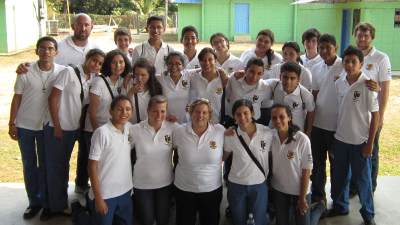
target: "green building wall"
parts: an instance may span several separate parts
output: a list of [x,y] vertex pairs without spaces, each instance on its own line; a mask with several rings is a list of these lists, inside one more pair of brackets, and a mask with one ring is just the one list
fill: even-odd
[[180,37],[182,28],[186,26],[191,25],[197,28],[199,34],[202,34],[202,8],[201,4],[180,4],[179,6],[178,27],[178,35],[180,40]]
[[0,0],[0,53],[4,53],[7,52],[8,49],[7,44],[7,40],[6,23],[6,17],[5,6],[5,2],[4,0]]

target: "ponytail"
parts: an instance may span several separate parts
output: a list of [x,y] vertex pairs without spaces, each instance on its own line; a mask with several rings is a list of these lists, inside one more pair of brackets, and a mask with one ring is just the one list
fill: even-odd
[[269,50],[268,49],[266,53],[267,59],[267,64],[268,62],[267,69],[270,69],[272,64],[272,60],[274,59],[274,52],[271,47]]

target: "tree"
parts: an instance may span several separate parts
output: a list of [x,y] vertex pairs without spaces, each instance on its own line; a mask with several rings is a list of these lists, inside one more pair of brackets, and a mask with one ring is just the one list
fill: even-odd
[[158,9],[161,9],[162,7],[162,1],[160,0],[132,0],[132,2],[135,7],[134,11],[141,15],[148,15]]

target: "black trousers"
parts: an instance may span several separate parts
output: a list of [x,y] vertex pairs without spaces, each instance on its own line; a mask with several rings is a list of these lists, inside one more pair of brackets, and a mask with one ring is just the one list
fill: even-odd
[[220,217],[220,205],[222,198],[222,186],[217,189],[213,191],[209,192],[195,193],[191,192],[187,192],[175,187],[176,209],[176,225],[195,225],[196,223],[197,213],[199,213],[200,225],[218,225]]

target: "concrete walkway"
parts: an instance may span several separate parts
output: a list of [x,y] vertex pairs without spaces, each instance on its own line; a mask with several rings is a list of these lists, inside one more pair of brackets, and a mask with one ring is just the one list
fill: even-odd
[[[72,225],[70,218],[63,217],[52,219],[45,223],[39,222],[39,216],[37,216],[31,220],[26,221],[22,219],[22,215],[27,205],[27,199],[23,184],[19,183],[0,183],[0,225]],[[375,195],[376,221],[378,225],[396,225],[400,224],[400,177],[379,177],[379,185]],[[362,224],[362,220],[358,211],[360,207],[357,196],[351,200],[351,211],[349,216],[345,216],[321,220],[319,225],[358,225]],[[79,198],[73,191],[73,185],[71,184],[69,191],[71,200]],[[221,212],[224,212],[226,204],[226,200],[225,196],[221,208]],[[221,224],[226,225],[231,224],[222,217]]]

